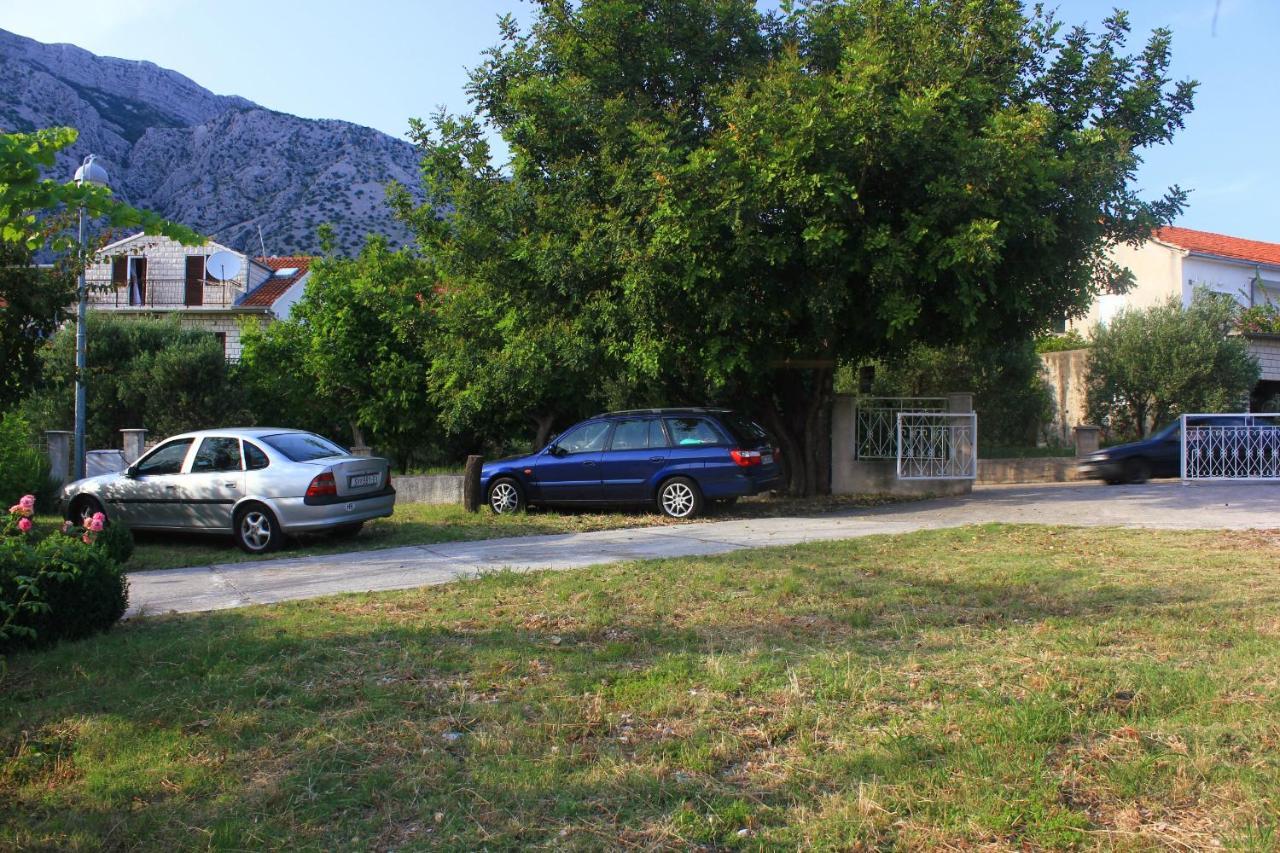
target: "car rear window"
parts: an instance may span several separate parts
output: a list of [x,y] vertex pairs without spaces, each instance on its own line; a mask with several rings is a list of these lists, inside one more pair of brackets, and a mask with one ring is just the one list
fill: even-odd
[[283,433],[263,437],[261,440],[293,462],[303,462],[330,457],[347,455],[347,451],[332,442],[317,435],[306,433]]
[[706,419],[691,417],[683,418],[666,418],[665,422],[673,443],[675,447],[715,444],[721,443],[723,439],[716,430]]
[[743,445],[752,446],[768,442],[769,438],[768,433],[758,424],[745,416],[735,413],[729,413],[722,416],[723,423],[736,440]]

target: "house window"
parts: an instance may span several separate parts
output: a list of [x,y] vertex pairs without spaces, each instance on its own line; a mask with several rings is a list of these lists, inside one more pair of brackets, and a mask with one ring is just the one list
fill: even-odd
[[227,351],[227,332],[214,332],[214,336],[218,341],[225,358]]

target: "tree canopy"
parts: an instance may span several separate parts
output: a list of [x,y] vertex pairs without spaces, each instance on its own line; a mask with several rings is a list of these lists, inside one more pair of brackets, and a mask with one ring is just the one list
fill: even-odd
[[[898,354],[916,345],[1029,339],[1064,315],[1080,315],[1096,294],[1125,280],[1104,255],[1109,243],[1140,240],[1181,211],[1186,196],[1178,187],[1147,201],[1131,188],[1144,148],[1169,141],[1191,106],[1194,84],[1169,81],[1170,33],[1158,29],[1138,55],[1127,54],[1128,19],[1117,11],[1096,35],[1009,0],[872,0],[784,4],[778,14],[762,14],[750,0],[542,0],[530,30],[504,20],[501,41],[470,74],[474,113],[414,125],[431,205],[416,205],[406,192],[396,200],[445,282],[444,316],[463,315],[487,333],[470,339],[475,366],[433,374],[484,411],[519,404],[521,383],[573,394],[525,393],[523,405],[571,418],[600,403],[736,403],[760,415],[784,443],[794,492],[822,491],[827,485],[832,371],[838,363]],[[496,163],[484,135],[486,127],[498,131],[511,150],[510,164]]]
[[1088,407],[1090,419],[1121,436],[1144,436],[1183,413],[1241,411],[1247,406],[1250,391],[1258,381],[1259,367],[1243,338],[1230,335],[1241,309],[1229,296],[1198,290],[1190,307],[1184,309],[1177,297],[1147,309],[1124,311],[1093,331],[1093,345],[1089,353]]

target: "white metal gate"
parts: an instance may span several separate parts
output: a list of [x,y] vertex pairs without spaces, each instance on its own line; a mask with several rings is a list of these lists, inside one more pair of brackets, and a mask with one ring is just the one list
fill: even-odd
[[977,417],[975,412],[899,412],[896,419],[897,477],[903,480],[977,479]]
[[858,401],[855,416],[854,457],[860,460],[895,460],[898,456],[898,440],[897,415],[902,412],[946,412],[949,401],[944,397],[861,397]]
[[1242,413],[1238,414],[1188,414],[1181,416],[1181,476],[1184,481],[1280,482],[1280,413]]

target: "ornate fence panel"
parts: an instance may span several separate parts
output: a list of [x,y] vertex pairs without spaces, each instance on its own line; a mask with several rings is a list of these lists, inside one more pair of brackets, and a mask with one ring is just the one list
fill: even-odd
[[855,458],[862,460],[872,459],[893,460],[898,458],[897,415],[902,412],[946,412],[948,404],[947,397],[864,397],[859,399],[855,416],[855,434],[854,438]]
[[1280,482],[1280,413],[1250,413],[1233,415],[1186,414],[1181,417],[1181,476],[1184,481],[1199,480],[1249,482]]
[[947,412],[899,412],[896,417],[897,477],[903,480],[932,480],[977,479],[977,418],[974,412],[951,413]]

